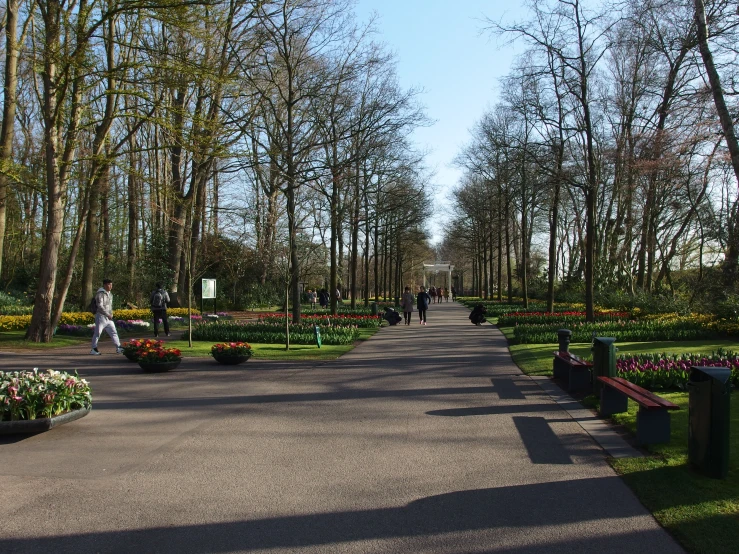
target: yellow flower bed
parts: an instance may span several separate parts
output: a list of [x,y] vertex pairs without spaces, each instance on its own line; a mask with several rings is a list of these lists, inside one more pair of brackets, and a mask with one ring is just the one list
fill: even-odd
[[[31,319],[31,315],[21,315],[17,316],[0,316],[0,331],[11,331],[24,330],[29,326]],[[128,309],[124,310],[113,310],[113,320],[134,320],[138,319],[146,321],[154,318],[150,309],[137,309],[133,310]],[[88,325],[94,322],[94,315],[88,312],[63,312],[60,320],[60,324],[74,325]],[[171,308],[167,310],[168,316],[177,316],[186,318],[188,314],[187,308]],[[192,310],[192,315],[200,315],[199,310]]]
[[675,312],[670,313],[654,314],[643,315],[640,319],[647,321],[677,322],[684,321],[708,325],[715,321],[715,316],[708,314],[704,314],[692,313],[688,315],[681,315]]
[[8,331],[23,330],[29,326],[31,319],[31,315],[21,315],[19,316],[0,316],[0,331]]

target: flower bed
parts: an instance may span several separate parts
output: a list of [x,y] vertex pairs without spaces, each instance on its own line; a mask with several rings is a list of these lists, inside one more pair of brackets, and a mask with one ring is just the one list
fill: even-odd
[[728,367],[731,371],[731,381],[734,386],[739,386],[739,353],[718,351],[708,355],[684,354],[680,355],[662,354],[626,356],[618,356],[616,363],[618,376],[649,390],[669,389],[674,388],[686,389],[689,378],[691,366],[714,367]]
[[93,324],[87,325],[78,325],[60,324],[55,331],[55,335],[76,336],[92,336],[93,332]]
[[137,361],[140,363],[153,363],[176,362],[181,361],[181,350],[174,348],[166,348],[162,346],[145,347],[139,349],[136,353]]
[[34,367],[34,371],[0,372],[0,407],[2,414],[0,421],[8,421],[31,420],[39,418],[48,418],[79,409],[90,409],[92,402],[91,390],[88,382],[77,375],[51,370],[41,371]]
[[[263,343],[285,343],[285,324],[276,322],[245,323],[233,322],[218,322],[216,323],[203,323],[194,327],[192,333],[193,340],[208,341]],[[359,338],[359,329],[355,326],[332,326],[321,326],[321,336],[323,344],[332,345],[350,344]],[[314,325],[305,323],[296,324],[290,323],[290,343],[295,344],[315,344]]]
[[137,361],[138,357],[138,352],[153,349],[158,349],[163,347],[164,342],[159,340],[145,339],[134,339],[122,343],[121,346],[123,350],[123,354],[130,360]]
[[[571,343],[591,342],[594,333],[599,336],[614,337],[619,341],[628,342],[695,340],[701,340],[736,336],[736,326],[722,321],[717,321],[707,324],[702,321],[696,321],[687,316],[671,320],[621,320],[591,323],[578,323],[567,325],[572,332]],[[556,342],[557,331],[561,326],[560,322],[551,324],[542,324],[520,325],[514,327],[514,342],[521,344],[543,344]]]
[[[362,328],[378,328],[382,323],[382,317],[378,315],[364,315],[340,313],[335,316],[329,314],[311,313],[307,314],[301,314],[301,322],[322,326],[338,325],[340,326],[353,325]],[[270,323],[278,322],[284,325],[285,321],[285,315],[274,313],[272,314],[262,314],[259,319],[261,322]]]
[[[0,317],[0,331],[7,331],[24,330],[29,326],[31,319],[31,315],[4,315]],[[113,310],[113,319],[126,321],[133,320],[142,320],[147,322],[153,320],[153,313],[148,309],[138,309],[134,310]],[[88,312],[63,312],[60,321],[60,325],[88,325],[94,322],[94,315]],[[186,317],[188,313],[187,308],[171,308],[167,310],[168,317]],[[199,314],[199,311],[193,310],[193,314]]]
[[[353,309],[349,305],[343,304],[339,304],[337,307],[337,313],[341,315],[345,314],[362,315],[372,315],[372,307],[358,306]],[[301,311],[302,315],[326,315],[328,311],[328,308],[322,308],[317,304],[318,307],[314,309],[307,307]],[[382,301],[377,303],[379,312],[383,312],[385,307],[395,307],[395,303],[391,301]]]
[[[523,308],[523,303],[500,303],[496,301],[473,299],[469,298],[460,303],[471,309],[479,304],[483,304],[486,308],[486,317],[491,318],[497,318],[505,314],[516,313],[520,314],[529,313],[544,313],[547,307],[546,303],[537,301],[529,301],[529,308]],[[582,311],[584,306],[579,304],[555,303],[555,308],[559,313],[564,312],[571,312]]]
[[[561,326],[565,326],[585,322],[586,313],[581,311],[568,311],[564,312],[513,312],[500,315],[498,319],[498,326],[505,327],[519,325],[542,324],[555,324]],[[596,321],[614,321],[627,319],[631,315],[627,312],[620,312],[603,311],[594,313]]]
[[118,320],[114,322],[118,329],[129,332],[136,331],[148,331],[152,324],[150,322],[141,320]]

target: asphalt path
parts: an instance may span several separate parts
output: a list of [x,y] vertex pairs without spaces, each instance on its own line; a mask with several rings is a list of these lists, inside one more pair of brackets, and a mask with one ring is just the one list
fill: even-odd
[[177,370],[164,374],[143,374],[137,365],[114,353],[110,342],[100,344],[104,356],[92,357],[84,346],[46,352],[0,353],[0,369],[76,369],[93,385],[94,405],[89,416],[39,435],[0,438],[0,552],[136,552],[463,553],[647,552],[651,554],[682,552],[608,465],[605,453],[573,419],[512,363],[504,338],[491,326],[471,326],[465,309],[454,303],[431,305],[428,325],[386,327],[338,361],[285,363],[251,360],[242,366],[221,366],[209,359],[185,359]]

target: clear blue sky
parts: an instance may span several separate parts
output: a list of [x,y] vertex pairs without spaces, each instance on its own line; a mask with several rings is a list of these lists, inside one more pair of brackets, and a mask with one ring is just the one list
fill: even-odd
[[[428,116],[435,121],[432,127],[417,130],[414,136],[417,148],[431,151],[427,162],[435,171],[434,186],[439,193],[447,196],[459,180],[461,172],[450,165],[462,146],[468,142],[469,130],[485,111],[497,102],[498,80],[509,72],[515,54],[511,46],[501,48],[499,39],[484,31],[486,17],[495,20],[521,19],[524,13],[519,6],[520,0],[463,0],[456,2],[437,0],[357,0],[356,12],[360,20],[366,20],[373,11],[379,16],[376,26],[381,41],[396,54],[398,62],[398,74],[401,85],[407,88],[413,86],[424,90],[420,101],[426,106]],[[440,220],[433,228],[435,239],[439,238],[439,224],[443,218],[443,206],[437,205]]]

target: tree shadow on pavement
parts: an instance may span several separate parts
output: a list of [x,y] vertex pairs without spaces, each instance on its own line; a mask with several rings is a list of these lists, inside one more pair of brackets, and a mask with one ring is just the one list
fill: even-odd
[[[535,553],[585,551],[612,552],[654,552],[681,551],[667,548],[664,533],[657,528],[647,531],[619,524],[618,534],[594,533],[583,536],[584,531],[578,524],[588,521],[612,520],[612,526],[645,512],[615,477],[609,477],[460,491],[418,499],[404,506],[362,510],[282,516],[250,520],[111,531],[92,531],[81,534],[32,538],[0,538],[0,551],[7,552],[169,552],[229,552],[280,548],[295,551],[315,546],[411,537],[440,537],[452,533],[464,533],[467,539],[492,547],[496,538],[513,535],[519,543],[528,544],[505,551]],[[579,534],[570,538],[560,533],[553,534],[541,528],[568,524],[578,525]],[[521,536],[521,529],[526,534],[541,533],[539,540],[533,541]],[[483,532],[477,537],[468,535],[473,532]],[[600,491],[603,496],[593,495],[594,490]]]

